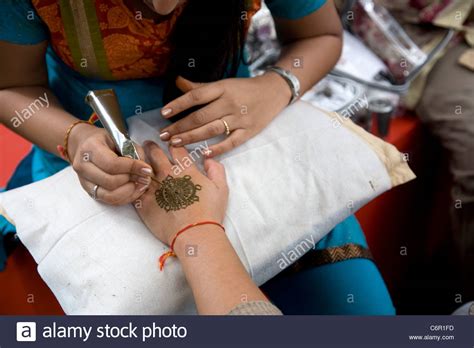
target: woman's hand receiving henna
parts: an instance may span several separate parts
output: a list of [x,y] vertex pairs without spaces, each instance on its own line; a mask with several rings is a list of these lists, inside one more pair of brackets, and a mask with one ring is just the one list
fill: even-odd
[[[228,190],[224,167],[219,163],[211,159],[205,159],[205,168],[207,176],[201,172],[194,164],[183,170],[179,167],[175,167],[158,145],[152,142],[145,142],[144,149],[148,160],[152,166],[155,176],[148,190],[135,203],[135,207],[140,217],[153,234],[164,243],[169,245],[176,232],[190,224],[205,220],[210,220],[222,223],[225,215],[228,196]],[[189,158],[189,154],[185,148],[172,148],[169,149],[173,158],[185,164],[186,157]],[[180,174],[175,175],[179,168]]]
[[269,72],[264,75],[252,78],[231,78],[211,83],[195,83],[179,77],[176,84],[185,94],[164,106],[162,110],[163,117],[170,118],[192,107],[201,105],[201,108],[173,124],[161,130],[160,136],[162,140],[166,141],[170,140],[170,144],[177,147],[209,139],[218,135],[226,134],[226,123],[231,133],[225,140],[218,144],[211,146],[209,157],[216,156],[229,151],[261,132],[288,103],[291,98],[291,91],[284,79],[275,73]]

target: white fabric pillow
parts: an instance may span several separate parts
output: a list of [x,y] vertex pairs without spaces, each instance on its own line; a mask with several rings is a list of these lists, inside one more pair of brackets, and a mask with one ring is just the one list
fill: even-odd
[[[229,203],[225,223],[228,236],[245,266],[258,285],[273,277],[281,271],[281,254],[299,247],[304,239],[319,241],[337,224],[375,197],[395,186],[413,179],[414,175],[395,148],[361,129],[350,121],[320,110],[301,100],[286,109],[260,134],[219,159],[226,167],[230,193]],[[163,272],[158,270],[158,258],[167,248],[150,233],[142,223],[132,206],[112,207],[94,201],[82,190],[76,175],[70,167],[51,177],[33,184],[0,194],[0,210],[15,223],[19,237],[29,250],[38,264],[38,271],[54,293],[67,314],[174,314],[195,313],[195,306],[178,260],[169,260]],[[166,148],[159,140],[157,129],[166,123],[156,110],[131,119],[129,125],[131,135],[139,144],[150,138]]]

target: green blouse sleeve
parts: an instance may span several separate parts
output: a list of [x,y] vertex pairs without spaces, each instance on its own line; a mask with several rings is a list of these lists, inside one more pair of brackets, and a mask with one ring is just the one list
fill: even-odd
[[24,45],[32,45],[37,44],[48,39],[48,30],[37,13],[30,0],[0,0],[0,41],[4,41],[15,44]]
[[298,19],[306,16],[312,13],[322,7],[326,2],[326,0],[266,0],[265,2],[271,12],[273,16],[286,19]]

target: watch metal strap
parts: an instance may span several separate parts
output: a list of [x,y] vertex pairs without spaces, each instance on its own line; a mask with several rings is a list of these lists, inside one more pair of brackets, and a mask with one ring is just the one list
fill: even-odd
[[290,104],[291,104],[299,98],[300,94],[300,83],[297,77],[292,73],[291,72],[276,66],[272,66],[267,69],[267,71],[272,71],[278,74],[286,81],[290,88],[292,93],[292,97],[289,103]]

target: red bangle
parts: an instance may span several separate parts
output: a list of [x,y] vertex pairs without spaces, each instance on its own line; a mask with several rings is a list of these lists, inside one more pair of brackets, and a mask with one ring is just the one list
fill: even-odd
[[187,225],[176,233],[170,245],[170,250],[161,255],[159,259],[159,263],[160,271],[162,271],[164,267],[166,261],[168,257],[175,257],[176,255],[174,251],[174,247],[176,240],[179,235],[192,228],[197,226],[204,225],[215,225],[221,227],[224,232],[225,232],[225,227],[221,224],[217,222],[213,221],[201,221],[203,222],[199,222]]

